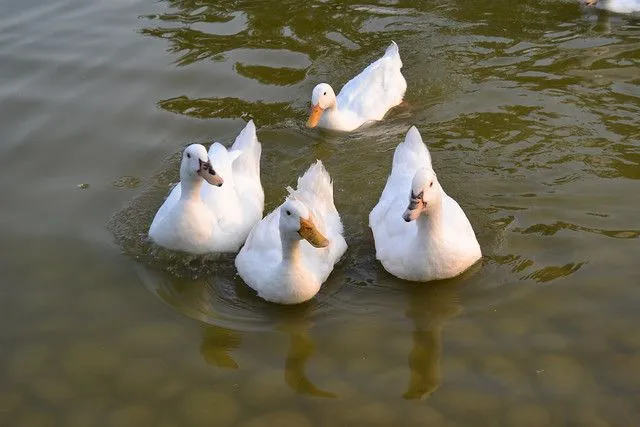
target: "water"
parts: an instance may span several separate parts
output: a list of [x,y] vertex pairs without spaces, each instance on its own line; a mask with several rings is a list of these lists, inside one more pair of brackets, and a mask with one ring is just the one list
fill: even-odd
[[[50,2],[3,0],[0,21],[0,196],[0,234],[3,239],[0,340],[0,425],[23,426],[416,426],[629,426],[640,416],[639,243],[637,200],[640,171],[640,20],[586,9],[576,1],[535,0],[527,2],[460,0],[428,2],[257,2],[59,0]],[[152,250],[143,238],[153,215],[177,177],[179,153],[190,142],[232,141],[250,117],[255,120],[263,147],[262,176],[268,211],[282,202],[286,187],[316,158],[322,159],[335,181],[336,204],[344,221],[349,250],[316,299],[300,307],[275,307],[259,300],[234,273],[232,258],[190,259]],[[421,286],[396,281],[376,263],[367,217],[383,188],[394,148],[414,123],[429,145],[442,186],[461,203],[475,228],[485,255],[482,264],[456,280]],[[379,56],[392,38],[400,45],[408,87],[406,107],[393,110],[383,122],[345,136],[303,128],[312,86],[325,80],[337,88]]]

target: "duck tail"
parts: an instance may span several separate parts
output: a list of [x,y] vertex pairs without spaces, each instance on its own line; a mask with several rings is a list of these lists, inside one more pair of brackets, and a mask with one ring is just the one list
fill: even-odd
[[415,126],[412,126],[407,133],[404,141],[398,145],[394,153],[393,168],[402,168],[406,170],[417,170],[418,168],[425,167],[432,168],[431,157],[427,147],[424,143],[419,132]]
[[395,61],[396,61],[399,66],[400,69],[403,65],[400,56],[399,52],[399,48],[395,41],[391,41],[391,43],[387,48],[384,56],[387,57],[391,58]]
[[326,232],[331,236],[341,235],[343,231],[342,223],[334,202],[333,184],[330,176],[328,172],[321,161],[318,160],[310,166],[303,176],[299,177],[296,190],[288,188],[290,198],[296,199],[304,203],[314,214],[319,221],[316,225],[320,227],[321,231]]
[[314,164],[312,164],[304,174],[304,175],[298,178],[297,187],[297,191],[308,192],[312,193],[317,198],[323,200],[329,200],[333,201],[333,185],[329,173],[325,168],[321,160],[317,160]]
[[240,155],[233,163],[233,168],[237,170],[248,171],[254,171],[259,178],[260,169],[261,145],[257,138],[255,126],[253,120],[250,120],[245,127],[236,138],[236,139],[230,150],[236,150],[241,151]]

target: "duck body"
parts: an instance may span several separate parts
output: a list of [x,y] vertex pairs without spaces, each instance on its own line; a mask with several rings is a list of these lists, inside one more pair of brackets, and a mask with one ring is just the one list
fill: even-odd
[[585,0],[585,3],[590,6],[595,6],[601,9],[605,9],[615,13],[631,13],[640,12],[640,0]]
[[312,127],[318,126],[324,128],[341,131],[351,131],[370,121],[382,120],[388,110],[402,102],[407,86],[406,80],[401,72],[402,64],[397,44],[393,41],[383,56],[368,66],[359,74],[347,82],[336,97],[334,92],[330,85],[322,83],[315,87],[312,94],[312,111],[307,126]]
[[431,164],[431,157],[416,128],[412,127],[407,134],[406,138],[395,150],[391,172],[379,201],[370,213],[369,222],[374,236],[377,258],[388,272],[402,279],[423,282],[454,277],[462,273],[481,258],[481,250],[472,227],[464,212],[455,200],[447,195],[440,185]]
[[[251,229],[261,218],[264,205],[264,194],[260,179],[260,167],[261,145],[257,139],[254,123],[250,121],[236,139],[229,151],[220,143],[213,143],[207,153],[209,166],[225,181],[223,185],[213,186],[201,179],[195,179],[183,173],[184,165],[181,166],[181,182],[174,187],[154,218],[149,230],[149,237],[158,245],[174,250],[197,254],[217,252],[235,252],[242,246]],[[183,163],[189,160],[187,148],[183,154]]]
[[330,274],[336,262],[342,257],[347,247],[343,234],[343,226],[333,201],[333,186],[329,175],[321,162],[317,161],[299,178],[296,191],[288,187],[289,195],[285,202],[260,221],[253,229],[236,258],[235,263],[239,274],[246,284],[257,292],[258,296],[268,301],[283,304],[294,304],[306,301],[314,297]]

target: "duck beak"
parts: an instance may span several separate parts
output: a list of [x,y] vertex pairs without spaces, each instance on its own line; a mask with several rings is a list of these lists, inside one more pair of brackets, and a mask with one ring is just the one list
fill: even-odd
[[598,2],[598,0],[584,0],[585,5],[590,6],[596,6]]
[[321,248],[329,246],[329,240],[323,235],[319,231],[311,220],[312,219],[304,219],[300,218],[300,228],[298,233],[313,246],[317,248]]
[[209,162],[204,162],[201,160],[198,161],[200,166],[197,172],[202,178],[210,184],[214,185],[219,187],[223,185],[223,178],[216,174],[216,173]]
[[423,194],[422,192],[416,196],[412,192],[409,204],[403,215],[403,219],[407,222],[413,221],[417,219],[421,213],[423,209],[425,204],[422,198]]
[[318,105],[313,105],[311,111],[310,115],[307,121],[306,126],[310,128],[315,128],[318,124],[320,120],[323,113],[323,109]]

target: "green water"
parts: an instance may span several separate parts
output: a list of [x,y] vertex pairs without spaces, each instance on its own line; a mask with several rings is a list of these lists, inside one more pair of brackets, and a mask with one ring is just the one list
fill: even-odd
[[[195,1],[1,0],[0,5],[0,235],[3,241],[0,262],[0,425],[13,427],[384,426],[632,426],[640,419],[640,222],[638,218],[640,166],[640,19],[587,10],[574,0],[491,1],[487,0],[413,1]],[[335,181],[336,204],[345,224],[348,252],[314,301],[299,307],[275,307],[260,301],[235,274],[231,257],[201,260],[178,257],[150,248],[143,235],[176,176],[180,151],[190,142],[232,141],[250,117],[255,120],[263,147],[262,172],[267,211],[278,205],[295,179],[316,158],[322,159]],[[385,183],[394,149],[413,123],[421,131],[443,186],[466,210],[485,254],[482,264],[456,280],[426,285],[406,284],[390,276],[376,263],[367,218]],[[393,110],[383,122],[347,135],[304,129],[312,87],[323,80],[337,88],[381,54],[392,39],[399,44],[408,86],[406,107]]]

